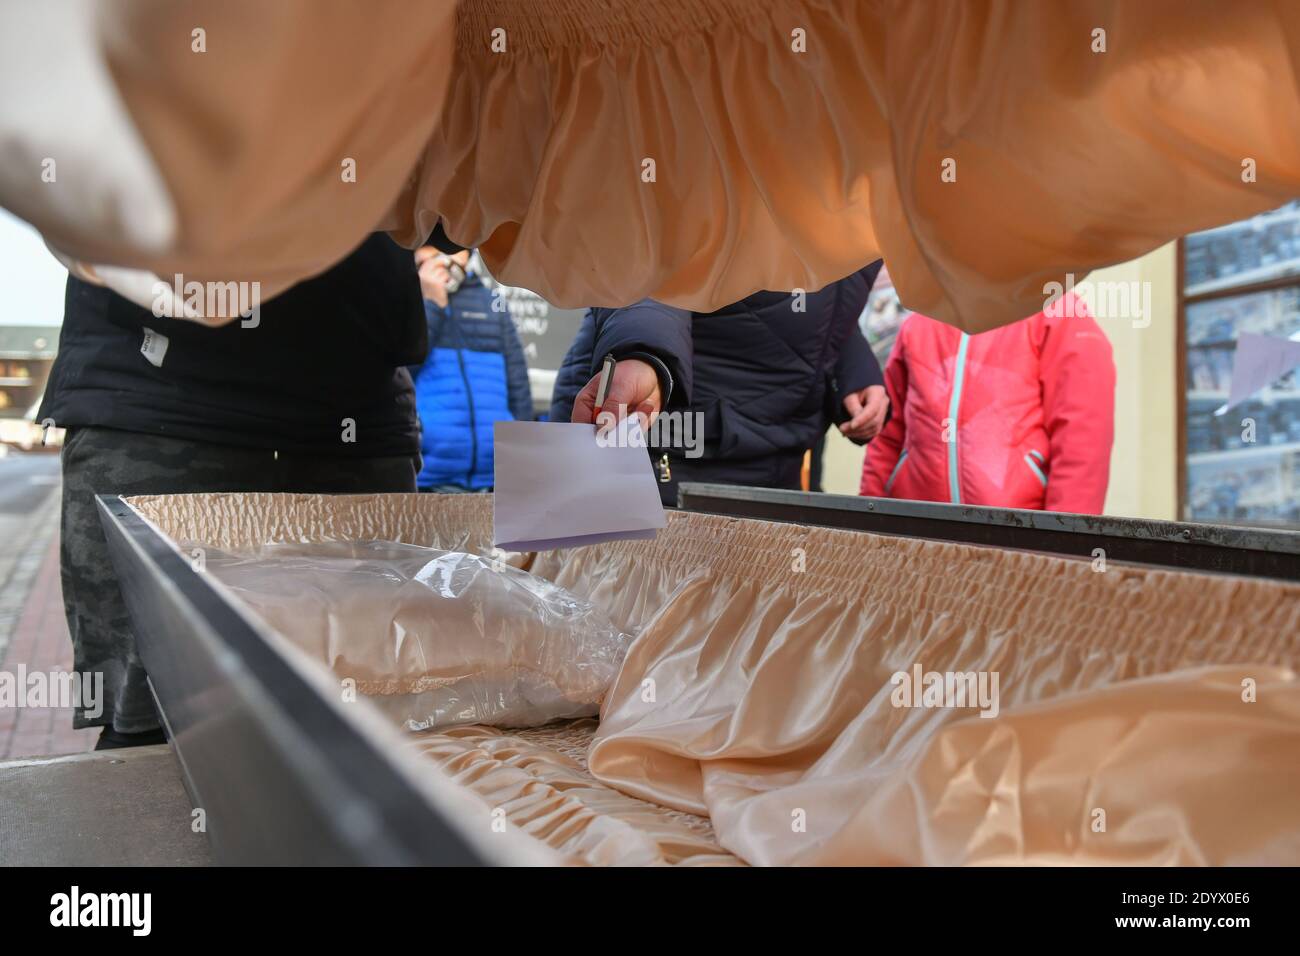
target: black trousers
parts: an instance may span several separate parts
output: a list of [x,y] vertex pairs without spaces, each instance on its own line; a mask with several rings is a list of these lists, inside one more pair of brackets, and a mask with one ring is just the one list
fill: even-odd
[[62,454],[61,579],[65,610],[74,650],[75,670],[84,674],[103,673],[104,699],[95,716],[78,707],[74,715],[74,727],[108,726],[120,733],[140,733],[158,728],[159,722],[108,550],[94,497],[99,494],[128,495],[217,492],[371,493],[414,492],[418,463],[410,456],[359,458],[309,456],[216,444],[94,427],[69,428]]

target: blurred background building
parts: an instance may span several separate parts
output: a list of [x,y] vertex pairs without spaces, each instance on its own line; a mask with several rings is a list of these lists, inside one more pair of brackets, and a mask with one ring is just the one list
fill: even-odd
[[[42,429],[33,421],[57,350],[67,272],[48,251],[39,235],[29,226],[0,209],[0,455],[8,448],[32,449],[41,447]],[[52,429],[50,448],[58,448],[62,433]]]
[[59,328],[51,326],[0,325],[0,442],[28,449],[40,444],[41,428],[33,421],[57,350]]

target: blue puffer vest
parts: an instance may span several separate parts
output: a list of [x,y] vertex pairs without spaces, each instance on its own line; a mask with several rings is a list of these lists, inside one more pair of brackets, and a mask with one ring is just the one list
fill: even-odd
[[418,487],[426,489],[441,485],[453,485],[474,490],[488,489],[493,483],[493,422],[529,416],[527,371],[515,328],[508,312],[493,311],[491,294],[475,274],[469,275],[444,309],[426,299],[425,306],[429,324],[430,354],[414,374],[418,411],[422,427],[421,448],[424,465],[418,477]]

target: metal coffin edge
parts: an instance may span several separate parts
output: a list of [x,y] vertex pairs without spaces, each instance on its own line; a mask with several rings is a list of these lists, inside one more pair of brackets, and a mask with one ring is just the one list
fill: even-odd
[[102,495],[98,503],[110,551],[153,691],[195,807],[202,809],[215,861],[225,865],[470,865],[517,862],[479,836],[454,785],[405,764],[397,731],[346,713],[321,684],[250,623],[158,530],[119,497]]
[[683,510],[754,519],[794,523],[881,534],[923,538],[1094,559],[1103,553],[1106,560],[1185,570],[1300,581],[1300,531],[988,507],[702,483],[683,483],[679,489],[679,507]]

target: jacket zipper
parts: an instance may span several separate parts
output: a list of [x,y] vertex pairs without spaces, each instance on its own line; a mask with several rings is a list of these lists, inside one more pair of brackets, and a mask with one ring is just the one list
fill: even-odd
[[884,495],[888,495],[902,466],[908,455],[908,450],[904,449],[889,476],[883,490]]
[[473,488],[473,477],[477,464],[477,450],[478,446],[475,403],[464,358],[465,338],[458,319],[454,314],[449,297],[446,313],[448,321],[454,326],[457,343],[456,353],[460,375],[465,389],[471,436],[471,455],[465,484],[467,488]]
[[1039,463],[1044,461],[1043,455],[1035,450],[1032,450],[1024,456],[1024,461],[1033,472],[1045,489],[1047,485],[1047,478],[1046,476],[1034,459],[1037,458]]
[[954,371],[954,381],[948,416],[952,431],[948,450],[949,482],[950,498],[952,503],[961,504],[961,493],[959,475],[958,437],[959,431],[958,425],[961,396],[964,385],[964,374],[969,341],[969,334],[963,332],[961,338]]

